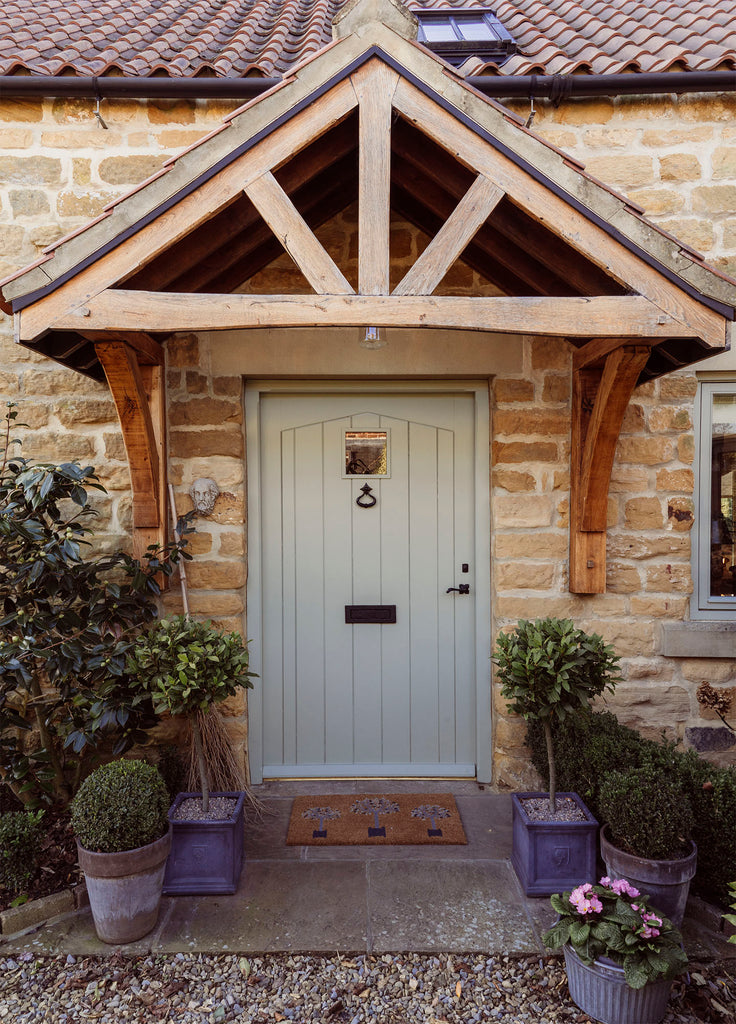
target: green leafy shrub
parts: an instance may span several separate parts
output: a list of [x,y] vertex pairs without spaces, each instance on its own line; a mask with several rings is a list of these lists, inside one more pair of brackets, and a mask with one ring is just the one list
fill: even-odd
[[512,632],[499,634],[493,658],[501,685],[501,691],[510,711],[520,715],[528,722],[540,722],[544,732],[547,756],[550,800],[550,809],[554,813],[557,782],[552,727],[552,722],[563,722],[588,707],[590,700],[608,690],[612,691],[619,678],[618,663],[619,659],[597,634],[588,635],[570,620],[547,618],[533,622],[521,620]]
[[0,815],[0,883],[14,896],[21,892],[36,873],[38,862],[38,848],[43,828],[41,822],[43,810],[34,812],[24,811],[14,811]]
[[171,744],[167,744],[159,749],[156,766],[166,785],[171,804],[173,803],[176,795],[184,789],[187,775],[186,767],[179,748]]
[[[554,724],[554,738],[560,783],[566,789],[580,793],[597,819],[605,823],[605,815],[601,806],[600,789],[606,774],[615,766],[623,763],[632,768],[652,766],[658,769],[662,778],[678,786],[679,792],[690,801],[694,817],[692,836],[698,847],[698,867],[691,886],[692,892],[726,906],[733,877],[734,853],[736,849],[736,767],[716,767],[693,751],[678,751],[673,743],[647,739],[620,723],[611,713],[586,711],[580,715]],[[544,737],[540,724],[532,722],[529,727],[528,738],[534,765],[543,777],[548,770]]]
[[[554,723],[553,729],[556,758],[558,787],[563,790],[577,792],[583,799],[595,817],[602,822],[599,793],[601,779],[615,764],[640,765],[640,748],[642,739],[638,733],[620,724],[611,712],[595,712],[585,708],[579,715]],[[544,734],[540,723],[533,722],[528,726],[527,741],[531,749],[533,764],[543,778],[547,779],[548,767]]]
[[[98,748],[117,754],[141,739],[156,720],[147,695],[131,688],[125,673],[126,656],[136,630],[157,614],[153,600],[159,594],[158,574],[168,574],[183,553],[179,543],[162,550],[152,545],[142,564],[124,551],[90,555],[91,524],[98,515],[90,500],[90,491],[105,492],[92,467],[72,462],[53,465],[32,463],[11,451],[21,443],[10,435],[17,415],[11,403],[5,417],[4,443],[0,438],[0,725],[0,775],[22,803],[68,802]],[[31,732],[36,733],[33,743],[25,742]]]
[[169,798],[165,783],[155,766],[139,760],[118,760],[98,767],[82,783],[72,803],[72,830],[82,846],[94,852],[119,852],[144,846],[162,837],[168,829],[167,817]]
[[128,671],[151,696],[157,714],[184,715],[189,720],[197,756],[203,806],[207,812],[210,785],[197,715],[235,694],[240,687],[252,688],[247,645],[238,633],[223,634],[208,622],[199,622],[180,616],[167,620],[162,620],[138,637],[129,654]]
[[665,774],[654,764],[641,767],[609,772],[604,775],[600,787],[600,803],[603,821],[608,824],[610,841],[617,847],[638,857],[657,860],[678,859],[689,854],[694,817],[689,798],[683,791],[681,780]]
[[[730,905],[732,910],[736,911],[736,882],[732,882],[729,886],[730,895],[729,896]],[[736,914],[724,914],[724,919],[730,924],[736,926]],[[736,933],[731,935],[730,934],[728,941],[732,943],[736,943]]]

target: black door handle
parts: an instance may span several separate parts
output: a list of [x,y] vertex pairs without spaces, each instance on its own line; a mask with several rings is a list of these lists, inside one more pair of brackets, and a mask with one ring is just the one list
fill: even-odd
[[446,593],[449,593],[454,591],[460,594],[469,594],[470,590],[470,584],[460,584],[460,587],[451,587],[447,588]]

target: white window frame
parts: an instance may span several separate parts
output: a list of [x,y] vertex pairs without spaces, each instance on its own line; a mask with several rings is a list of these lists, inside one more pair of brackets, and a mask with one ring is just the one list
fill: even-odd
[[714,394],[733,394],[736,399],[736,377],[730,375],[726,377],[699,379],[694,421],[696,426],[696,517],[695,536],[692,543],[694,591],[691,607],[691,618],[719,620],[736,619],[736,596],[714,596],[710,594],[711,532],[712,408]]

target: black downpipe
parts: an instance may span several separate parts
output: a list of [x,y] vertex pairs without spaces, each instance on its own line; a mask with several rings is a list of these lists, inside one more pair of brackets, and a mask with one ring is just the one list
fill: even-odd
[[[104,77],[13,75],[0,77],[0,98],[19,98],[32,96],[103,99],[123,98],[136,99],[216,99],[248,100],[280,84],[284,79],[262,77],[230,78]],[[715,71],[711,72],[676,72],[587,75],[470,76],[462,80],[486,96],[498,98],[529,97],[550,99],[557,104],[571,97],[584,97],[736,91],[736,71]]]

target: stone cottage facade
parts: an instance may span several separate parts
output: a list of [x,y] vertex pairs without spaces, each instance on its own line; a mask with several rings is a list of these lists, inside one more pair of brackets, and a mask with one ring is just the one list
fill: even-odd
[[[104,484],[101,544],[143,547],[163,531],[169,482],[180,514],[190,508],[192,481],[211,477],[220,489],[212,514],[198,517],[187,572],[191,611],[253,638],[254,666],[262,677],[250,700],[251,775],[461,774],[517,788],[532,781],[522,723],[508,714],[491,677],[490,650],[495,633],[520,619],[559,614],[603,635],[623,658],[624,680],[607,703],[627,725],[698,748],[718,763],[734,763],[735,739],[696,698],[702,680],[735,695],[736,600],[728,437],[736,433],[736,363],[728,347],[736,295],[736,93],[732,89],[552,98],[502,96],[503,106],[466,88],[460,74],[415,43],[416,21],[396,3],[349,3],[335,20],[335,40],[268,94],[241,105],[236,99],[13,96],[7,76],[0,94],[0,270],[6,311],[0,323],[2,392],[27,424],[24,453],[41,461],[81,460],[96,467]],[[397,80],[423,84],[466,118],[461,132],[493,131],[554,183],[564,179],[604,222],[622,266],[645,267],[646,243],[671,293],[662,321],[626,321],[632,351],[663,337],[677,300],[704,310],[700,348],[672,334],[658,363],[646,348],[620,427],[604,502],[605,586],[571,580],[571,469],[577,456],[575,371],[586,337],[568,338],[552,321],[481,328],[471,318],[472,301],[508,295],[567,296],[558,281],[594,282],[614,299],[632,294],[622,271],[607,292],[590,244],[566,237],[564,249],[526,224],[503,228],[509,252],[501,267],[462,237],[463,222],[492,223],[493,195],[481,184],[459,219],[419,173],[407,103],[393,137],[387,279],[390,292],[418,297],[414,321],[365,321],[326,302],[323,319],[229,321],[220,308],[216,330],[183,313],[186,293],[301,297],[312,290],[325,295],[384,295],[363,278],[370,225],[348,183],[369,174],[340,133],[350,115],[326,109],[347,75],[359,100],[372,45],[391,58],[377,70],[391,89]],[[318,179],[320,216],[296,244],[290,210],[280,245],[275,203],[301,186],[279,135],[263,171],[276,176],[263,201],[254,186],[248,198],[270,221],[259,248],[247,247],[228,287],[222,283],[221,251],[176,224],[156,261],[141,255],[141,271],[112,266],[126,228],[149,212],[147,227],[163,236],[185,201],[184,182],[241,144],[264,145],[268,126],[291,118],[294,149],[316,164],[335,147],[332,193]],[[131,465],[130,438],[120,426],[121,401],[107,383],[128,369],[146,397],[159,473]],[[75,286],[77,272],[105,283],[110,295],[177,291],[169,331],[157,327],[142,295],[129,308],[96,306],[92,287],[46,316],[44,304]],[[433,269],[428,253],[444,222],[458,233],[456,256]],[[427,296],[468,300],[463,320],[442,321]],[[734,67],[736,41],[721,33],[712,74]],[[246,705],[236,700],[229,709],[234,740],[246,751]],[[549,70],[521,51],[512,56],[517,77]],[[438,167],[465,187],[467,156]],[[509,9],[532,5],[495,5],[510,34],[524,35]],[[209,223],[227,239],[227,218],[245,215],[225,206]],[[146,518],[145,489],[158,488],[158,525]],[[544,283],[537,292],[513,286],[543,271]],[[428,103],[421,130],[448,110]],[[465,70],[501,77],[505,71],[471,62]],[[167,612],[181,609],[175,585],[164,598]],[[681,54],[664,70],[679,75],[689,69]],[[423,614],[402,633],[408,603]],[[391,506],[390,487],[405,487],[403,506]],[[294,202],[310,223],[310,197]],[[532,260],[512,262],[518,248]],[[365,461],[378,451],[378,471]]]

